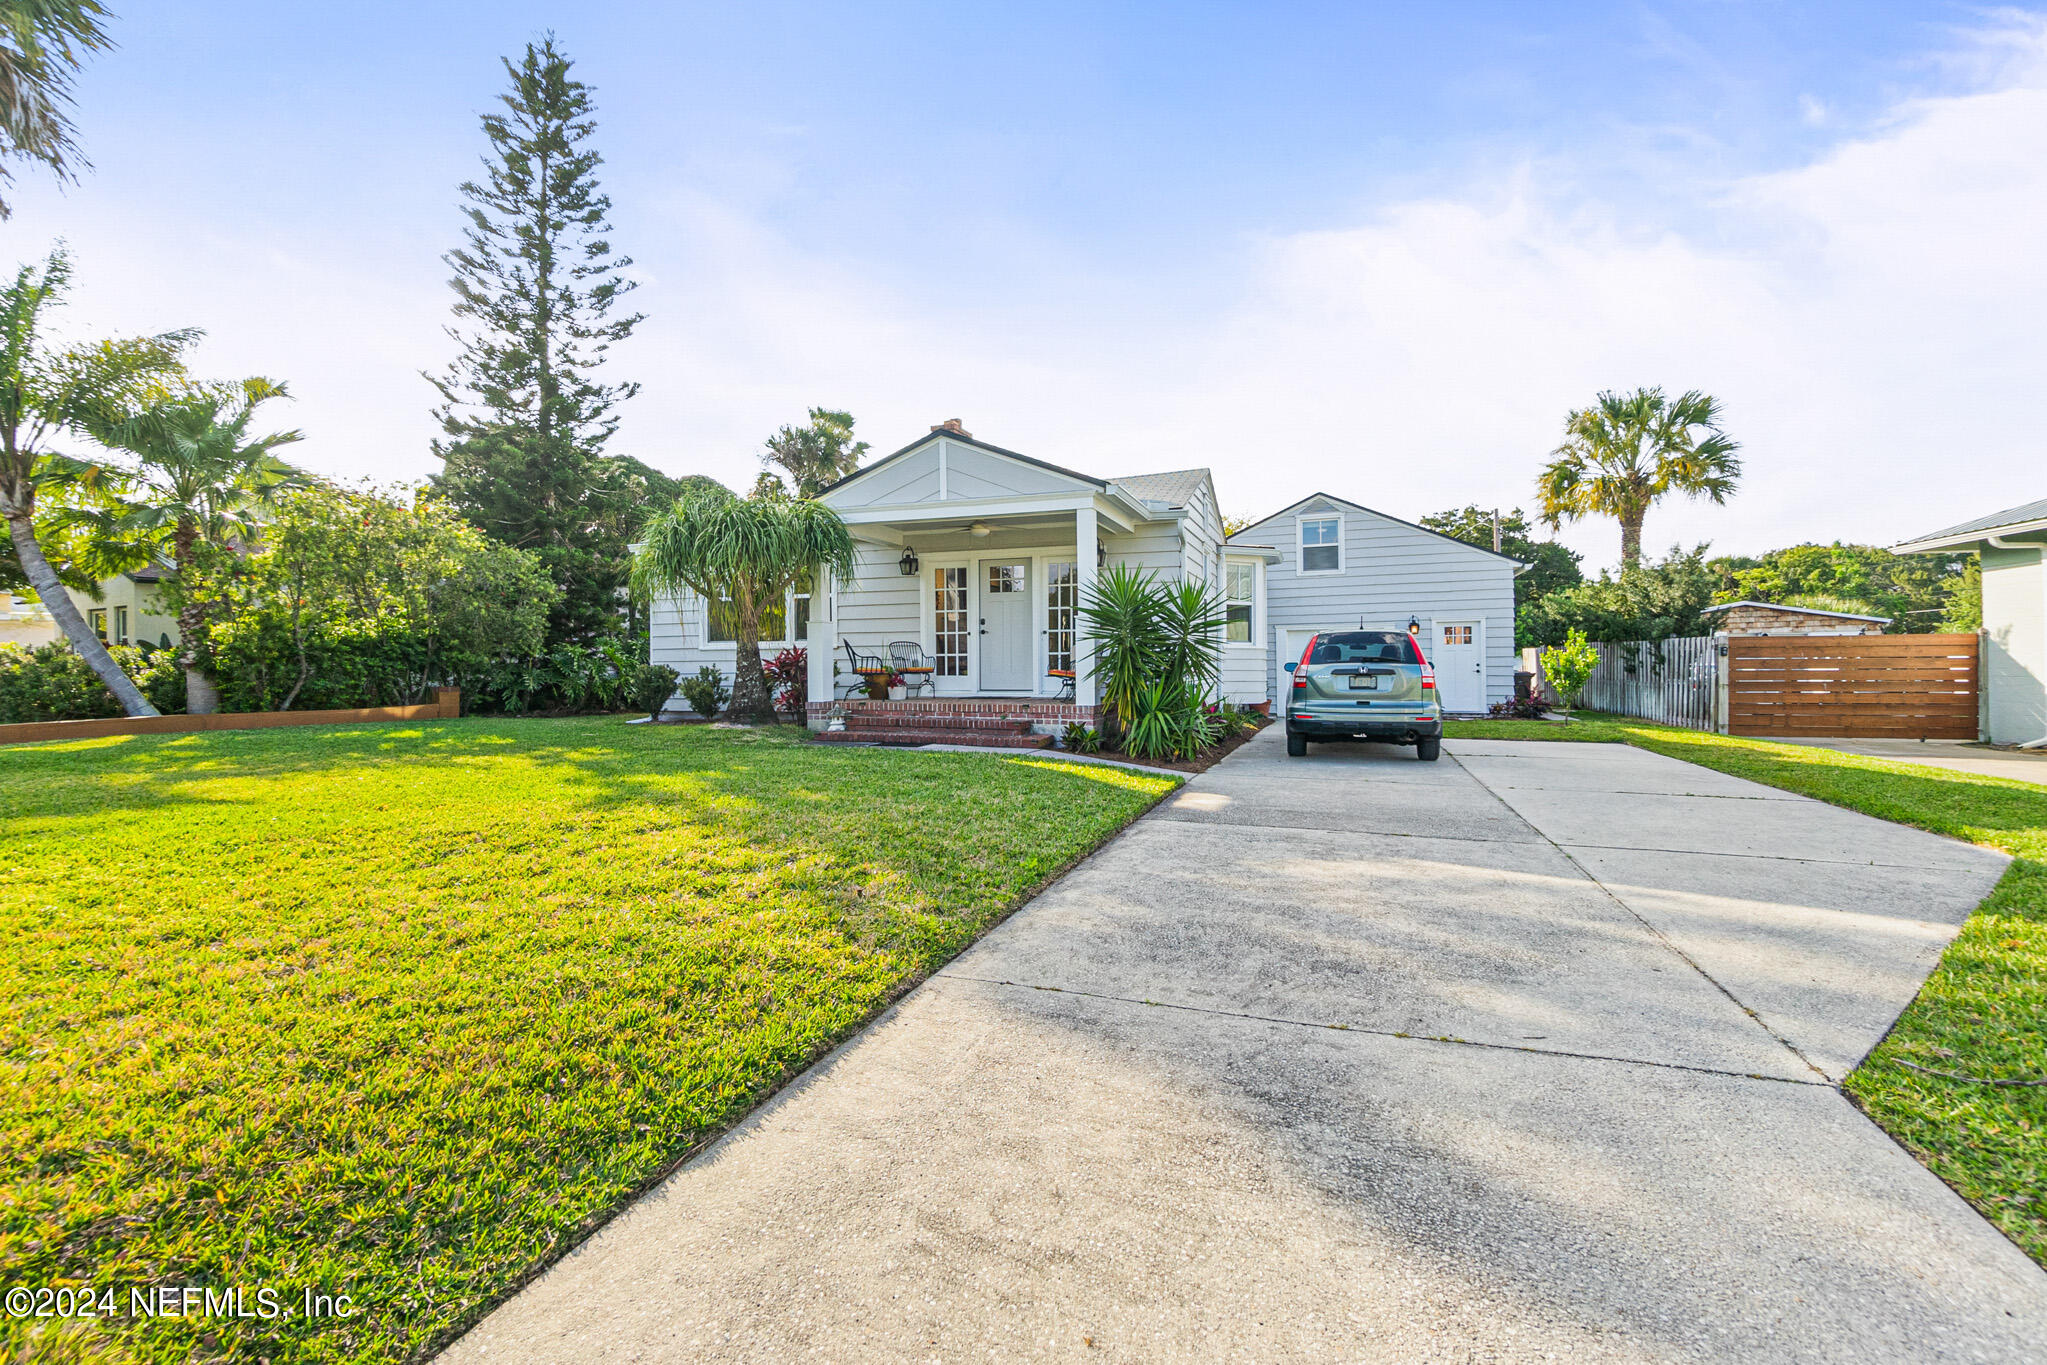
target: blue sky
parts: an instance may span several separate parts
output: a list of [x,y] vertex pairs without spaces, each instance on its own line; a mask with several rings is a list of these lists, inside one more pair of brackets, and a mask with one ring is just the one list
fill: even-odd
[[[1885,541],[2039,496],[2046,461],[2028,399],[2046,371],[2047,30],[2037,12],[1937,4],[917,6],[186,5],[121,13],[113,52],[80,80],[80,129],[96,169],[68,190],[23,182],[5,233],[20,260],[68,238],[81,275],[71,331],[206,327],[200,369],[289,380],[304,461],[334,475],[413,480],[430,472],[430,390],[417,373],[447,360],[444,253],[459,232],[454,191],[482,148],[475,120],[503,83],[497,59],[550,25],[596,89],[617,244],[634,255],[646,325],[617,355],[617,374],[642,381],[617,446],[668,470],[750,482],[761,437],[814,402],[851,408],[883,451],[954,415],[985,439],[1105,474],[1209,464],[1230,509],[1254,515],[1320,487],[1409,518],[1452,504],[1522,504],[1565,411],[1605,386],[1702,387],[1722,397],[1751,467],[1746,489],[1725,509],[1676,505],[1651,517],[1650,543],[1706,539],[1729,551],[1833,537]],[[1567,531],[1595,565],[1616,557],[1611,527]]]

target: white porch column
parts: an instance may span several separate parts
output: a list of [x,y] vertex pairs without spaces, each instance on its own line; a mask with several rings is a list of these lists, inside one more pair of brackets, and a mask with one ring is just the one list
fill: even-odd
[[[1076,564],[1076,606],[1091,593],[1097,579],[1098,536],[1097,513],[1090,504],[1075,511]],[[1085,619],[1076,610],[1074,634],[1075,701],[1081,705],[1095,705],[1097,700],[1096,685],[1092,663],[1092,642]]]
[[829,568],[820,565],[813,583],[807,644],[808,658],[808,701],[829,704],[834,698],[833,669],[839,651],[835,604],[836,583]]

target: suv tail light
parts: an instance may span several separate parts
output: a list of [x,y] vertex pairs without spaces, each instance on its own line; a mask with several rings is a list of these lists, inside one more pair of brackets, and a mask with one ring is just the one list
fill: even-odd
[[1308,685],[1305,671],[1319,635],[1310,637],[1294,673],[1292,686],[1294,690],[1306,690]]
[[1415,662],[1421,668],[1421,689],[1426,690],[1436,690],[1436,681],[1432,666],[1422,654],[1418,641],[1411,633],[1409,639]]

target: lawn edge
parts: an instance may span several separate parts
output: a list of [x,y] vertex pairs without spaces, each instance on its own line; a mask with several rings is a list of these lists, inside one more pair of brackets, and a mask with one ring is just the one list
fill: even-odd
[[865,1035],[910,994],[1057,883],[1065,878],[1139,821],[1149,817],[1189,776],[1169,769],[1155,769],[1158,776],[1182,779],[1103,833],[1098,840],[1021,892],[952,956],[905,978],[841,1036],[825,1044],[772,1080],[753,1105],[730,1122],[702,1135],[606,1209],[587,1216],[553,1251],[521,1272],[500,1294],[478,1304],[473,1312],[423,1343],[412,1358],[421,1361],[437,1357],[569,1255],[577,1251],[648,1194],[759,1115],[783,1091]]

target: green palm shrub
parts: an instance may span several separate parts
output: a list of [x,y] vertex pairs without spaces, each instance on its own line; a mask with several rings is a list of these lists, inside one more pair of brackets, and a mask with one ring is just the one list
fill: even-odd
[[1194,757],[1220,736],[1209,706],[1222,672],[1223,599],[1205,583],[1160,583],[1158,573],[1140,573],[1128,565],[1115,565],[1082,596],[1080,609],[1094,647],[1091,657],[1101,689],[1104,733],[1121,730],[1123,751],[1135,757]]
[[1199,582],[1162,583],[1156,575],[1118,564],[1085,593],[1079,607],[1092,641],[1092,658],[1104,705],[1104,732],[1121,729],[1124,752],[1150,758],[1189,757],[1214,741],[1218,732],[1209,713],[1210,698],[1220,678],[1225,609],[1220,596]]
[[1138,698],[1157,671],[1163,642],[1159,586],[1154,574],[1140,573],[1120,563],[1095,582],[1083,595],[1077,610],[1087,624],[1092,644],[1091,658],[1104,705],[1112,718],[1133,715]]

